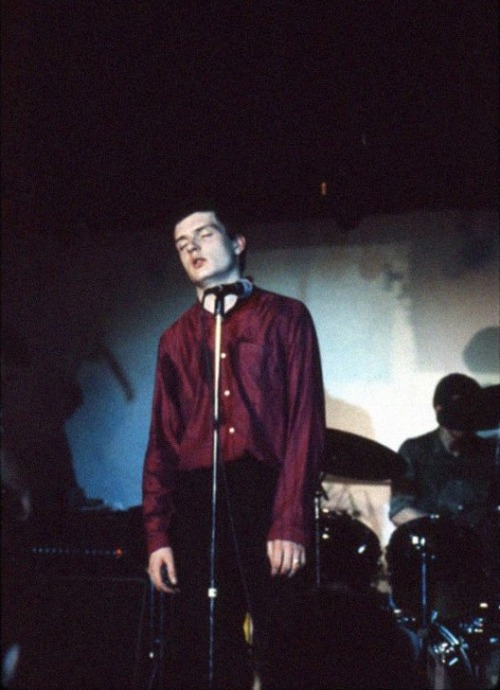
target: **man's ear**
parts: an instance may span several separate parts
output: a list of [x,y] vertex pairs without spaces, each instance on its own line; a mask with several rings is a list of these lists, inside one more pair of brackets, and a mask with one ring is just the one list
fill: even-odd
[[233,239],[233,243],[234,251],[236,255],[240,255],[245,249],[246,245],[246,238],[242,235],[238,235]]

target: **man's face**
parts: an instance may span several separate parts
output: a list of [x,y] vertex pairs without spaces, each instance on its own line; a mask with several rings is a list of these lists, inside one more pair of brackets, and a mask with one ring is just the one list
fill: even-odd
[[234,282],[240,278],[239,262],[238,258],[245,246],[245,238],[239,235],[231,239],[213,212],[208,211],[194,213],[181,220],[175,227],[174,234],[174,241],[182,264],[189,278],[199,291],[218,284]]

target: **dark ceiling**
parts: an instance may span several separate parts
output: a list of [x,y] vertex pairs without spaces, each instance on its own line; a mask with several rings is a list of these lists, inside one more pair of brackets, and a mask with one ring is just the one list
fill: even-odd
[[[131,230],[152,226],[181,198],[200,193],[227,200],[244,218],[255,220],[331,213],[346,227],[366,214],[422,207],[496,207],[498,90],[497,3],[491,0],[330,2],[179,1],[3,1],[2,118],[4,195],[30,205],[36,222],[61,230],[81,222],[94,229],[113,228]],[[327,196],[320,195],[321,181],[327,181]]]

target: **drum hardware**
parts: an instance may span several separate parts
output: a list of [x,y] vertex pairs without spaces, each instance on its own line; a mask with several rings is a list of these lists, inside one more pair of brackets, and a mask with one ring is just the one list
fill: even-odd
[[415,549],[420,555],[420,614],[421,618],[420,621],[421,629],[425,631],[428,630],[430,620],[430,616],[428,608],[428,562],[427,541],[425,536],[412,536],[412,543]]
[[500,621],[497,614],[500,609],[500,603],[493,608],[485,601],[479,610],[478,615],[470,619],[457,622],[456,627],[461,637],[467,641],[469,652],[468,652],[478,684],[478,688],[490,688],[497,687],[500,670]]
[[320,480],[315,493],[314,506],[314,534],[315,538],[314,543],[315,552],[314,556],[314,585],[319,588],[321,584],[321,503],[321,499],[328,499],[327,495],[322,485],[324,477],[324,472],[320,476]]
[[448,688],[452,689],[491,690],[498,687],[500,664],[500,638],[496,635],[485,634],[487,629],[487,622],[482,619],[476,619],[468,623],[460,623],[444,625],[436,623],[431,626],[428,645],[426,651],[427,674],[430,681],[432,689]]
[[[433,559],[433,554],[428,548],[428,542],[426,534],[410,533],[410,543],[413,553],[418,554],[419,559],[419,606],[417,611],[421,633],[423,637],[436,617],[437,613],[429,608],[428,594],[429,580],[429,561]],[[436,516],[429,516],[432,521]]]
[[485,602],[481,604],[483,615],[479,615],[470,620],[460,621],[458,624],[461,631],[465,634],[480,639],[486,640],[491,644],[500,644],[500,625],[495,625],[494,614],[490,614],[489,609],[489,604]]
[[406,522],[394,531],[387,548],[387,561],[391,588],[390,602],[399,623],[408,633],[413,642],[423,673],[427,677],[431,690],[457,689],[488,690],[497,687],[500,656],[500,621],[494,582],[489,578],[483,565],[484,553],[479,547],[478,540],[473,531],[437,515]]
[[436,612],[432,612],[428,628],[422,630],[417,619],[408,615],[393,605],[392,611],[400,628],[406,633],[412,642],[415,660],[428,683],[427,690],[492,690],[498,687],[500,668],[500,626],[491,611],[492,607],[486,601],[478,606],[478,615],[468,619],[447,621],[445,625],[438,620]]
[[469,647],[466,641],[453,633],[451,629],[438,623],[430,629],[427,644],[424,650],[427,676],[431,685],[432,690],[452,690],[456,688],[463,690],[479,690],[472,665],[468,653]]
[[467,645],[460,636],[453,634],[452,630],[435,620],[431,621],[426,629],[421,628],[418,621],[413,617],[406,616],[400,609],[394,609],[393,613],[400,628],[406,635],[411,642],[413,650],[413,662],[421,679],[418,685],[423,687],[427,690],[452,690],[456,689],[479,690],[474,683],[473,668],[467,653]]

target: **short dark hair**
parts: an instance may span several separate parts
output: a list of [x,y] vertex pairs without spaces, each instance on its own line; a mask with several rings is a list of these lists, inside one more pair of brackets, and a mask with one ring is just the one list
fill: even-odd
[[476,380],[466,375],[458,373],[453,373],[443,377],[438,383],[433,394],[433,407],[440,406],[441,409],[437,412],[437,420],[440,425],[455,430],[473,430],[477,429],[478,411],[481,400],[482,388]]
[[[173,232],[176,225],[181,221],[194,213],[201,212],[210,212],[214,214],[230,239],[234,239],[237,235],[241,234],[238,229],[238,219],[237,215],[230,205],[219,200],[215,197],[209,196],[201,196],[199,197],[191,197],[177,205],[175,209],[170,212],[167,219],[167,227]],[[239,266],[242,273],[244,271],[246,263],[246,249],[239,255]]]
[[180,221],[196,212],[213,212],[226,231],[229,237],[233,238],[239,233],[237,230],[237,221],[234,213],[232,213],[231,208],[213,197],[207,197],[203,196],[198,198],[191,198],[178,204],[168,215],[167,220],[167,227],[173,231],[175,227]]

